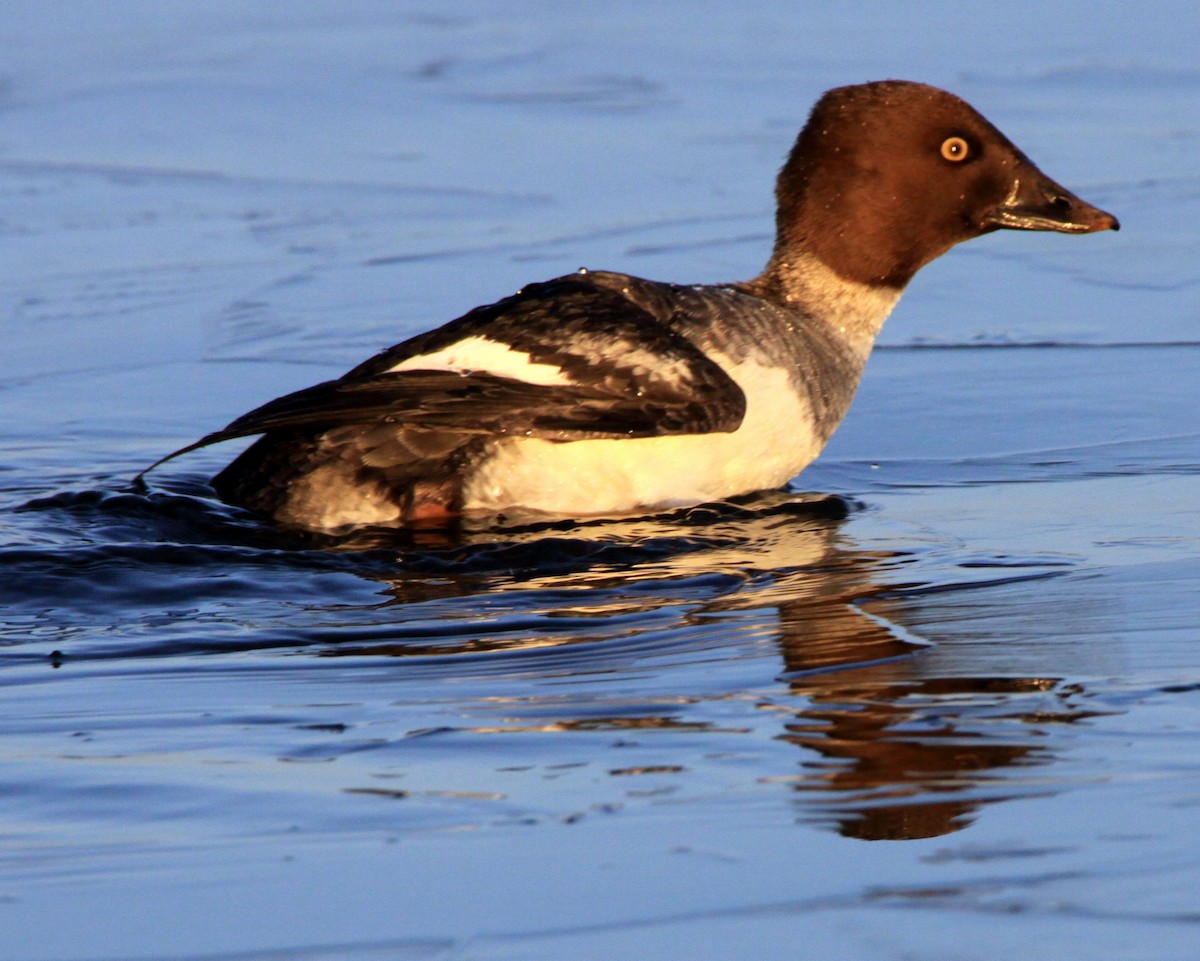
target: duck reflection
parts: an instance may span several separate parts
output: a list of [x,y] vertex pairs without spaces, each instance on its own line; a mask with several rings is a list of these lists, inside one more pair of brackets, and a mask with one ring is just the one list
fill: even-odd
[[[785,687],[761,705],[780,716],[780,739],[801,749],[796,770],[766,779],[791,784],[804,822],[827,824],[846,836],[867,839],[916,839],[946,834],[968,826],[985,804],[1029,792],[1001,774],[1008,768],[1046,763],[1052,758],[1042,729],[1048,698],[1059,723],[1086,716],[1078,690],[1049,677],[994,676],[931,668],[927,643],[906,633],[905,555],[860,549],[842,533],[842,521],[852,506],[838,499],[780,493],[740,503],[699,508],[660,518],[569,526],[531,525],[502,532],[427,533],[402,545],[404,575],[388,579],[390,603],[406,606],[486,594],[471,636],[413,636],[402,642],[339,645],[324,652],[331,655],[455,656],[465,653],[557,650],[571,655],[565,667],[596,672],[639,653],[636,644],[654,610],[671,609],[674,624],[686,623],[696,639],[767,632],[783,657]],[[535,730],[688,729],[692,725],[675,711],[570,716],[570,699],[534,711]],[[391,535],[375,531],[342,548],[382,547]],[[570,651],[586,642],[586,655]]]
[[[812,751],[817,756],[804,762],[806,773],[796,781],[797,792],[829,796],[810,817],[832,821],[843,835],[873,840],[926,838],[950,833],[969,825],[981,804],[1004,796],[988,789],[1002,768],[1019,765],[1049,761],[1036,730],[1018,731],[1007,725],[999,737],[976,717],[984,704],[1000,710],[1024,694],[1044,695],[1059,684],[1052,678],[922,677],[920,660],[897,660],[903,643],[878,622],[827,608],[814,618],[813,611],[787,605],[781,608],[782,644],[791,692],[807,699],[807,705],[784,724],[782,739]],[[847,667],[856,650],[878,655],[874,663]],[[895,602],[888,602],[891,616],[903,616]]]

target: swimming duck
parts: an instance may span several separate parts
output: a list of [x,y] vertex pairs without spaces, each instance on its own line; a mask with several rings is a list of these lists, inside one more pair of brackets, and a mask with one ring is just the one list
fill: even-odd
[[335,530],[358,525],[443,525],[459,517],[534,513],[575,517],[651,511],[710,501],[784,484],[815,459],[847,412],[876,336],[914,273],[958,243],[1001,228],[1082,233],[1119,229],[1118,221],[1048,178],[988,120],[952,93],[916,82],[884,81],[832,89],[818,100],[777,178],[776,243],[762,274],[745,282],[691,287],[591,269],[540,282],[383,351],[345,375],[271,401],[168,457],[233,438],[262,435],[211,481],[221,498],[284,524],[311,530]]

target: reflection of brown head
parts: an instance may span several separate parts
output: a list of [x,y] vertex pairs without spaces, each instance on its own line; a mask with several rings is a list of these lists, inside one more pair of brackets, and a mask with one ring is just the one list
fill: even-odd
[[968,825],[981,804],[1001,799],[989,784],[999,770],[1013,765],[1045,762],[1037,738],[1013,725],[1005,725],[999,738],[969,712],[992,699],[1046,691],[1057,683],[1043,678],[922,677],[920,649],[899,637],[889,622],[904,615],[896,598],[870,601],[871,617],[858,608],[865,591],[857,599],[843,597],[839,603],[788,605],[781,610],[783,649],[792,691],[808,701],[786,725],[785,740],[821,755],[822,760],[805,762],[806,774],[796,781],[796,790],[825,810],[815,820],[832,821],[843,835],[869,840],[926,838],[953,832]]
[[[831,824],[844,836],[866,839],[916,839],[947,834],[967,826],[980,806],[1006,796],[994,787],[998,772],[1013,765],[1045,763],[1045,742],[1029,729],[1014,702],[1029,696],[1041,701],[1059,686],[1056,680],[1037,677],[927,676],[927,646],[898,626],[906,620],[901,590],[879,582],[892,557],[858,550],[835,536],[825,543],[823,561],[776,576],[769,587],[719,600],[711,606],[723,610],[772,604],[776,609],[786,680],[801,706],[778,702],[772,705],[787,719],[781,739],[805,749],[804,773],[789,779],[805,806],[804,821]],[[1063,721],[1078,716],[1068,706]]]
[[915,840],[942,836],[964,828],[973,821],[978,802],[966,801],[942,801],[914,804],[900,804],[858,809],[837,820],[837,829],[842,836],[864,840]]

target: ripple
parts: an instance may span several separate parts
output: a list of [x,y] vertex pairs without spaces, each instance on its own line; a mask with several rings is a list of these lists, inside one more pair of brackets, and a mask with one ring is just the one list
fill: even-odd
[[361,530],[342,536],[319,536],[274,528],[213,499],[206,484],[186,482],[176,489],[146,493],[100,489],[62,492],[28,501],[7,515],[17,534],[0,553],[0,601],[11,614],[0,630],[5,659],[48,660],[55,664],[308,650],[324,658],[400,657],[425,659],[429,671],[466,657],[479,658],[533,658],[538,670],[565,670],[690,644],[701,650],[722,632],[689,621],[692,612],[749,589],[766,590],[757,580],[827,560],[829,538],[855,505],[841,498],[779,492],[646,517],[574,522],[529,518],[498,529],[462,527],[447,531]]

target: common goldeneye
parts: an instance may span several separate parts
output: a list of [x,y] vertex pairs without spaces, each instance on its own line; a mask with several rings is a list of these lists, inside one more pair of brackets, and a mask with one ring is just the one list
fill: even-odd
[[816,457],[848,410],[876,335],[915,271],[960,242],[1000,228],[1085,233],[1120,228],[1117,220],[1050,180],[996,128],[959,97],[925,84],[888,81],[832,89],[819,99],[777,179],[776,243],[764,271],[752,281],[712,286],[684,286],[589,269],[534,285],[384,351],[339,378],[273,400],[173,455],[232,438],[263,435],[211,481],[221,498],[286,524],[320,531],[360,525],[438,525],[464,514],[498,515],[513,511],[573,516],[614,514],[687,505],[785,484]]

